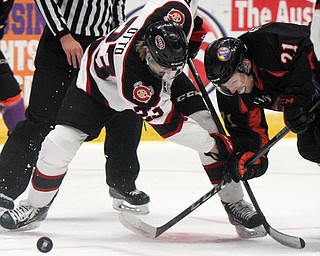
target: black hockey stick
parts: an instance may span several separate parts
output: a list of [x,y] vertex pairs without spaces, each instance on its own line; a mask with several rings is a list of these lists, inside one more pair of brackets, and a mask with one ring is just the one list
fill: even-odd
[[[182,212],[161,226],[157,227],[151,225],[141,220],[131,213],[125,212],[120,213],[119,218],[121,223],[130,230],[138,234],[151,238],[155,238],[159,236],[176,224],[184,218],[217,193],[227,185],[227,181],[223,180],[198,200]],[[253,163],[269,150],[274,144],[287,134],[289,130],[283,129],[262,148],[257,152],[255,154],[252,159],[249,163]],[[212,118],[214,118],[216,123],[221,125],[220,121],[217,116]],[[208,96],[205,90],[204,98]],[[211,102],[209,98],[209,105]]]
[[[252,202],[256,210],[260,215],[261,216],[263,221],[263,225],[267,232],[273,239],[286,246],[294,248],[301,249],[305,247],[305,241],[301,238],[297,237],[293,237],[289,235],[281,233],[270,226],[265,217],[258,204],[249,184],[247,180],[244,180],[243,183]],[[269,141],[270,147],[276,143],[282,138],[290,131],[288,127],[284,127],[278,134]],[[309,112],[311,112],[319,106],[320,102],[320,100],[319,100],[310,108]],[[268,150],[263,150],[263,148],[257,152],[256,155],[261,153],[258,152],[263,152],[261,155],[265,154]],[[249,162],[253,162],[260,158],[253,157],[251,161]]]
[[[281,244],[292,248],[301,249],[305,247],[305,241],[301,238],[282,233],[270,226],[265,217],[259,206],[257,201],[251,189],[247,180],[242,181],[255,209],[262,219],[262,224],[267,232],[273,239]],[[200,91],[210,112],[217,126],[220,133],[226,134],[224,129],[219,119],[212,103],[196,69],[190,57],[188,60],[188,64],[193,75],[196,81]],[[258,159],[264,154],[275,144],[289,132],[289,128],[285,127],[261,149],[252,157],[248,163],[248,165],[254,162]],[[311,111],[318,106],[319,102],[317,102],[310,111]]]
[[[221,190],[227,185],[227,181],[223,180],[190,206],[182,212],[164,224],[160,226],[156,227],[149,224],[143,221],[136,216],[131,213],[127,212],[121,212],[119,216],[120,223],[127,228],[137,234],[147,237],[152,238],[156,238],[162,234],[174,225],[179,222],[188,215]],[[250,164],[254,162],[267,152],[271,147],[285,135],[289,131],[284,131],[282,130],[274,137],[263,147],[258,151],[255,154],[252,158],[249,163]],[[273,230],[268,229],[273,233]]]
[[179,214],[167,222],[163,225],[158,227],[153,226],[141,220],[131,213],[127,212],[120,212],[119,219],[122,225],[123,225],[127,228],[135,233],[151,238],[156,238],[183,219],[184,218],[217,193],[227,185],[227,181],[223,180],[212,189],[191,205]]

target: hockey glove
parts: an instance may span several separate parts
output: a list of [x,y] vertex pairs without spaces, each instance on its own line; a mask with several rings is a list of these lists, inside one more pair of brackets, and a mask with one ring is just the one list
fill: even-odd
[[199,16],[196,16],[195,20],[194,18],[194,28],[189,41],[188,47],[189,53],[189,57],[192,59],[194,59],[197,55],[201,46],[201,44],[204,39],[207,32],[206,31],[203,27],[203,20]]
[[206,172],[210,180],[211,184],[215,185],[219,183],[224,179],[229,182],[230,178],[229,179],[225,179],[226,175],[225,168],[225,162],[223,161],[219,161],[207,165],[203,165],[204,169]]
[[205,155],[210,156],[217,161],[225,161],[233,154],[234,148],[233,142],[231,141],[230,137],[228,137],[222,134],[217,133],[213,133],[209,135],[214,138],[216,143],[214,148],[215,152],[212,152],[214,151],[205,154]]
[[315,118],[315,114],[311,112],[310,114],[307,109],[307,103],[308,99],[306,95],[304,95],[304,90],[301,88],[290,88],[287,93],[280,96],[281,103],[284,109],[284,120],[287,126],[291,131],[295,133],[300,134],[306,131],[308,127],[309,123],[313,122]]
[[232,156],[226,163],[227,172],[231,179],[235,181],[235,182],[239,182],[241,180],[245,180],[250,179],[261,176],[266,172],[268,165],[268,160],[266,156],[263,156],[252,164],[248,165],[247,164],[251,158],[254,154],[253,152],[249,151],[250,152],[241,153],[239,152]]

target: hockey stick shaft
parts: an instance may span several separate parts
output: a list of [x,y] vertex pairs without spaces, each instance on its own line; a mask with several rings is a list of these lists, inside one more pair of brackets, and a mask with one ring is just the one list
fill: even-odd
[[[305,247],[305,243],[303,239],[298,237],[294,237],[289,235],[284,234],[274,229],[270,226],[261,210],[257,201],[249,185],[248,181],[244,180],[243,183],[246,190],[251,200],[253,205],[257,212],[262,218],[262,224],[268,233],[273,239],[282,244],[289,247],[300,249]],[[218,130],[221,134],[226,134],[226,133],[219,119],[202,81],[191,59],[189,57],[188,64],[190,69],[196,81],[200,91],[209,110],[217,126]],[[285,127],[273,138],[251,158],[248,164],[250,164],[254,162],[258,159],[270,149],[274,145],[289,132],[289,128]]]
[[[258,203],[247,180],[244,180],[243,183],[252,202],[256,210],[260,215],[263,219],[263,225],[267,232],[269,234],[276,240],[280,243],[287,246],[296,248],[300,249],[305,247],[305,243],[303,239],[301,238],[294,237],[290,237],[289,240],[283,238],[290,235],[285,235],[274,229],[270,226],[265,217],[261,209],[260,208]],[[290,131],[288,127],[284,127],[279,133],[270,140],[268,144],[273,145],[275,144],[282,138]],[[319,100],[310,108],[308,112],[312,112],[314,110],[319,106],[320,102],[320,100]],[[262,154],[260,155],[266,154],[267,150],[262,149],[257,152],[256,155]],[[255,162],[258,158],[254,156],[250,161],[251,163]]]
[[224,188],[228,184],[224,179],[212,189],[191,205],[179,214],[167,222],[163,226],[155,227],[144,222],[136,217],[135,215],[125,212],[120,213],[119,218],[120,222],[126,227],[130,230],[138,234],[151,238],[155,238],[159,236],[170,228],[176,224],[192,212],[217,193]]
[[188,215],[200,206],[209,199],[216,194],[226,186],[227,182],[223,180],[223,181],[218,184],[212,189],[199,199],[186,209],[175,217],[162,226],[158,229],[157,236],[161,235],[163,233],[171,227],[177,223]]
[[[276,134],[266,145],[256,152],[254,156],[249,160],[247,165],[254,163],[257,160],[263,155],[267,153],[272,146],[274,145],[281,139],[290,132],[290,129],[286,126]],[[319,100],[309,109],[308,113],[313,112],[320,104],[320,100]]]

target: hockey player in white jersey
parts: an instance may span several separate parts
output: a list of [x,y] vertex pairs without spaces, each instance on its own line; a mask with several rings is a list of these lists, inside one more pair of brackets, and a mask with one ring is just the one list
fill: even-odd
[[[191,82],[182,71],[188,57],[188,47],[187,43],[193,30],[195,13],[186,2],[181,0],[169,1],[152,0],[148,2],[138,15],[129,20],[106,36],[91,44],[87,49],[82,59],[81,66],[77,80],[70,87],[59,113],[55,129],[50,132],[43,143],[32,179],[27,201],[15,209],[5,212],[1,217],[1,225],[7,229],[13,229],[26,228],[42,221],[46,218],[48,207],[56,195],[68,168],[69,164],[85,139],[101,130],[107,122],[112,122],[112,118],[122,111],[132,109],[153,127],[163,138],[196,150],[199,154],[203,165],[212,183],[215,184],[223,178],[224,173],[215,173],[217,164],[227,160],[233,152],[233,145],[229,138],[217,132],[217,128],[199,95]],[[261,236],[267,234],[262,230],[260,216],[253,210],[251,205],[243,200],[244,195],[240,184],[231,182],[219,194],[231,222],[236,226],[240,236],[249,237]],[[181,103],[181,95],[189,95],[188,100]]]

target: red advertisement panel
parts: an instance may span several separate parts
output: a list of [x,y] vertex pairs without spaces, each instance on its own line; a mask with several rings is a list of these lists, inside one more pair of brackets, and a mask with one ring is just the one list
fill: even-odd
[[231,31],[245,31],[253,27],[262,25],[266,23],[274,21],[281,22],[287,22],[301,24],[308,24],[312,18],[313,6],[313,1],[301,0],[272,0],[268,1],[254,0],[232,0],[231,21]]

